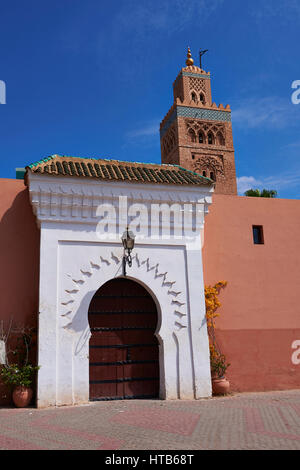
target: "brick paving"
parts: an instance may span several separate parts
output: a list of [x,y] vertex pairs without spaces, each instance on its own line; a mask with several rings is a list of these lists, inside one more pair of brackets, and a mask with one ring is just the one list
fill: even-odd
[[123,401],[93,402],[84,406],[52,408],[39,410],[34,408],[19,409],[13,408],[0,408],[0,450],[159,450],[227,450],[300,450],[300,389],[291,391],[248,393],[190,401],[131,400]]

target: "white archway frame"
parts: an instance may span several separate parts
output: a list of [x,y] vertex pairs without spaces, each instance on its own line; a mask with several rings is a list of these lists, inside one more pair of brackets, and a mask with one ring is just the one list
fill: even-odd
[[[69,285],[64,289],[65,293],[60,302],[61,306],[59,329],[59,347],[70,345],[61,353],[64,357],[64,366],[62,372],[58,374],[58,388],[57,404],[65,403],[68,390],[73,389],[69,401],[73,403],[88,401],[88,371],[89,363],[88,359],[89,349],[90,330],[88,320],[88,311],[90,303],[94,295],[100,287],[113,278],[120,277],[121,264],[121,257],[112,251],[110,257],[100,257],[96,260],[90,261],[90,269],[85,268],[80,269],[77,276],[67,275]],[[182,344],[188,341],[186,303],[182,291],[175,288],[176,281],[169,280],[167,271],[161,271],[158,263],[152,265],[150,259],[141,260],[137,252],[133,257],[132,267],[128,269],[128,278],[142,284],[150,294],[156,303],[158,318],[158,327],[156,333],[159,343],[160,385],[160,399],[177,398],[188,393],[184,389],[183,384],[189,382],[189,388],[193,388],[192,381],[192,376],[188,377],[187,359],[183,353],[186,345]],[[72,371],[72,376],[66,374],[66,370]],[[82,380],[86,376],[84,391]],[[178,348],[183,347],[181,355]],[[179,359],[174,362],[174,356]]]
[[[187,224],[184,236],[180,238],[136,238],[135,255],[132,266],[128,271],[128,276],[143,284],[156,300],[160,319],[160,327],[157,333],[160,344],[160,397],[167,399],[194,399],[211,396],[211,384],[208,340],[205,316],[204,288],[202,266],[201,238],[205,214],[211,201],[212,187],[143,184],[124,182],[109,182],[34,174],[28,173],[28,184],[31,201],[41,229],[38,357],[39,365],[37,403],[38,407],[86,403],[89,399],[89,376],[88,341],[90,333],[88,322],[88,308],[94,293],[108,280],[121,275],[121,261],[123,250],[120,240],[122,225],[128,221],[121,218],[111,241],[100,240],[97,236],[97,207],[108,202],[118,209],[120,196],[127,197],[131,203],[141,202],[150,210],[153,204],[196,204],[200,218],[195,233],[192,224]],[[163,228],[163,220],[158,230]]]

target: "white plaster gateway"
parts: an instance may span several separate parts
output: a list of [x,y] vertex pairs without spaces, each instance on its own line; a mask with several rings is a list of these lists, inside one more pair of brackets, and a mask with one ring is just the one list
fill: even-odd
[[[201,232],[203,233],[204,216],[211,201],[212,186],[152,184],[142,184],[134,182],[104,181],[84,178],[28,173],[27,180],[31,201],[41,229],[40,250],[40,289],[39,312],[38,362],[41,367],[38,374],[37,407],[79,404],[89,402],[89,346],[90,330],[88,320],[89,305],[96,291],[107,281],[122,275],[122,264],[123,250],[120,237],[129,220],[131,229],[136,235],[132,266],[127,268],[127,276],[141,284],[147,289],[155,301],[159,318],[156,333],[159,343],[160,399],[195,399],[211,395],[211,385],[208,338],[205,317],[205,309],[201,246]],[[166,235],[167,223],[163,216],[157,219],[156,236],[150,236],[149,231],[156,223],[140,207],[158,213],[160,208],[156,204],[179,204],[181,213],[191,212],[191,204],[196,207],[198,219],[196,226],[188,216],[182,236],[179,236],[174,215],[172,234]],[[99,237],[99,222],[107,221],[108,232]],[[120,201],[127,204],[126,214],[119,210]]]

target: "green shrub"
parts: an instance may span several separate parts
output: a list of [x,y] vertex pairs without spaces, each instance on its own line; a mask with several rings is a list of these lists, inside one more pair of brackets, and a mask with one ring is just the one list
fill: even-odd
[[7,364],[1,366],[0,375],[2,380],[4,384],[14,387],[15,386],[21,386],[30,387],[32,383],[36,373],[39,370],[40,366],[33,366],[30,364],[28,364],[21,366],[17,364]]

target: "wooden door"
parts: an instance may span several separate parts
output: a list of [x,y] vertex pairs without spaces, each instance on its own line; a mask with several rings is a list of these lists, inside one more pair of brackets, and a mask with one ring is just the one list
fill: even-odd
[[89,351],[90,371],[90,400],[142,398],[153,398],[158,397],[159,387],[159,364],[158,343],[154,334],[157,324],[157,311],[156,306],[152,298],[145,288],[133,281],[125,278],[118,278],[108,282],[97,291],[92,300],[89,309],[89,323],[92,335],[90,341]]

